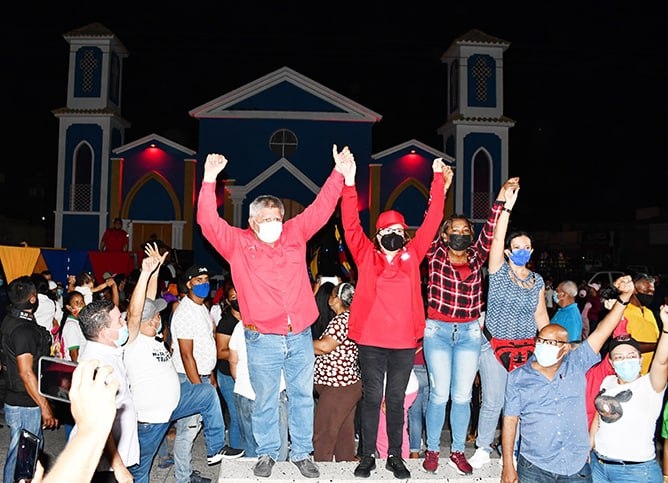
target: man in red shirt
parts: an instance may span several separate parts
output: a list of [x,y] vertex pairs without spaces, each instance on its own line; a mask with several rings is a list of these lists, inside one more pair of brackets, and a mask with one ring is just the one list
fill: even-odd
[[234,281],[242,320],[245,328],[247,357],[253,388],[256,394],[252,423],[257,446],[258,461],[254,467],[254,476],[269,477],[280,450],[281,442],[279,427],[279,383],[282,370],[286,381],[289,409],[289,431],[291,439],[290,459],[306,478],[319,478],[320,472],[310,455],[313,450],[313,393],[314,355],[310,327],[319,315],[306,267],[306,242],[329,221],[335,209],[343,187],[344,175],[354,167],[354,158],[346,146],[340,153],[333,145],[335,167],[312,203],[300,214],[283,223],[284,207],[280,198],[269,195],[259,196],[250,204],[248,229],[231,226],[218,215],[215,191],[216,178],[228,163],[222,154],[209,154],[206,159],[203,180],[198,199],[197,221],[204,236],[229,263],[231,277]]
[[123,228],[123,224],[121,218],[115,218],[113,221],[112,227],[109,227],[104,233],[100,243],[100,251],[113,252],[126,252],[128,249],[128,233]]

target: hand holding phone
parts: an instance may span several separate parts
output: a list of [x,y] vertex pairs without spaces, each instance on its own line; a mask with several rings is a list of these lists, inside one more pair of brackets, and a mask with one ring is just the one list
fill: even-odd
[[78,363],[55,357],[42,356],[39,360],[38,365],[38,390],[39,394],[47,398],[69,403],[70,401],[69,394],[72,384],[72,375]]
[[22,428],[18,444],[16,464],[14,474],[14,483],[18,483],[21,479],[26,483],[30,483],[34,477],[41,443],[41,439],[37,436],[29,431]]

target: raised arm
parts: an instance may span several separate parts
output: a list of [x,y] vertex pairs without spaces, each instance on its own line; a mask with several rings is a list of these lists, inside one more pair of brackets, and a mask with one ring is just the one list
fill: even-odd
[[[153,272],[157,270],[161,262],[160,257],[151,256],[145,256],[142,261],[142,268],[128,306],[127,322],[129,334],[129,343],[136,339],[139,332],[141,321],[141,317],[147,292],[148,282]],[[150,250],[146,249],[147,255],[149,254]]]
[[664,390],[668,377],[668,332],[665,330],[668,326],[668,305],[662,305],[660,308],[660,317],[664,328],[661,333],[658,342],[651,364],[649,372],[652,386],[656,392],[660,392]]
[[496,224],[493,237],[488,260],[489,273],[496,273],[504,262],[504,255],[505,241],[511,212],[517,199],[518,194],[520,189],[519,184],[519,178],[512,178],[518,181],[508,186],[505,191],[505,204]]
[[597,325],[596,329],[592,332],[586,340],[594,351],[595,353],[599,353],[603,345],[612,334],[623,316],[624,310],[634,291],[634,286],[630,275],[625,275],[615,280],[613,284],[620,293],[615,303],[607,314]]

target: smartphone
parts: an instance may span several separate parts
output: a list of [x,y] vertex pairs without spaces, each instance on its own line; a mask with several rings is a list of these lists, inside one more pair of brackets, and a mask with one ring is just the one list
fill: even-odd
[[22,428],[17,450],[17,456],[16,465],[14,473],[14,483],[18,483],[22,479],[27,482],[31,482],[34,476],[38,459],[41,441],[39,437]]
[[339,284],[339,281],[337,277],[335,276],[322,276],[321,279],[321,285],[325,283],[329,282],[335,285],[335,286]]
[[69,392],[72,382],[72,374],[77,365],[77,362],[68,361],[64,359],[46,356],[42,356],[39,360],[38,365],[38,392],[44,397],[68,403],[70,402],[69,396]]

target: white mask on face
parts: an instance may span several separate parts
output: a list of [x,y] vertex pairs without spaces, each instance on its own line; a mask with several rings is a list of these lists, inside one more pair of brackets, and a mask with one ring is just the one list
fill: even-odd
[[553,365],[558,362],[561,357],[557,356],[560,350],[560,347],[542,343],[536,343],[535,350],[535,354],[538,364],[544,367],[549,367]]
[[257,234],[260,240],[267,243],[273,243],[278,240],[282,232],[282,222],[278,221],[269,221],[271,222],[259,223],[257,224],[259,229]]

